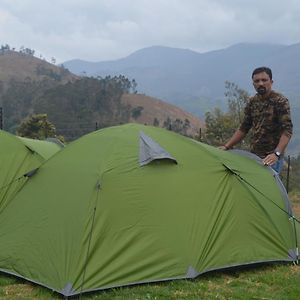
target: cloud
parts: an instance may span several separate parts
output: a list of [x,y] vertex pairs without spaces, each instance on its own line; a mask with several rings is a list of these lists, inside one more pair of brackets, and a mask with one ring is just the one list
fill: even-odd
[[2,0],[0,4],[0,40],[2,44],[7,43],[18,48],[22,45],[34,49],[47,57],[56,57],[59,62],[75,58],[96,61],[121,58],[141,48],[154,45],[162,45],[181,48],[189,48],[202,52],[226,47],[239,42],[259,42],[285,44],[300,42],[300,17],[300,8],[296,0],[287,0],[283,2],[278,0],[253,1],[227,0],[154,0],[150,1],[142,0],[56,0],[48,1],[26,0]]

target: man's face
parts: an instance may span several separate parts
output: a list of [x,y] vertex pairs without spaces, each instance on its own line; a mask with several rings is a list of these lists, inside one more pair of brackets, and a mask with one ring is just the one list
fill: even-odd
[[262,73],[255,74],[252,79],[253,81],[253,85],[258,94],[262,95],[266,95],[271,91],[272,87],[273,80],[270,79],[269,75],[265,72],[260,72]]

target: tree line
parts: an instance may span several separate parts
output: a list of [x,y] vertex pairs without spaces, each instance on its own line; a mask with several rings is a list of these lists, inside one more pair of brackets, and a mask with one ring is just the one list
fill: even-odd
[[127,93],[136,87],[136,83],[129,80],[123,76],[119,76],[111,77],[110,76],[103,78],[82,78],[63,85],[54,80],[45,79],[40,81],[35,81],[27,80],[23,82],[11,81],[9,86],[1,97],[4,114],[4,128],[8,131],[15,132],[20,123],[27,117],[34,114],[47,114],[48,119],[56,126],[57,134],[66,136],[68,140],[74,139],[93,130],[95,122],[98,122],[99,128],[105,127],[125,122],[129,119],[131,107],[121,104],[121,97],[123,93]]

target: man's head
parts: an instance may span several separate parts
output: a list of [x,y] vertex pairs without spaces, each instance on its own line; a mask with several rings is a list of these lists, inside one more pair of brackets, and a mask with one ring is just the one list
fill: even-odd
[[273,80],[272,79],[272,72],[270,68],[266,67],[258,67],[260,68],[256,68],[252,73],[253,86],[258,93],[259,94],[263,96],[263,95],[267,95],[272,89]]

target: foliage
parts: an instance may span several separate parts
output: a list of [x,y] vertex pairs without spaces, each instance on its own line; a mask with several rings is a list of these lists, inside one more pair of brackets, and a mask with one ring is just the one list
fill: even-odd
[[[57,86],[57,83],[46,79],[42,81],[33,81],[29,78],[23,82],[19,82],[14,80],[10,80],[9,86],[6,90],[2,95],[2,101],[4,116],[4,129],[14,133],[19,125],[26,117],[35,113],[33,105],[34,98],[40,98],[46,90],[54,88]],[[45,111],[41,113],[48,113]]]
[[50,137],[56,137],[56,130],[54,125],[48,120],[47,115],[48,114],[37,114],[29,117],[23,121],[17,131],[18,136],[26,137],[34,139],[38,139],[42,140],[46,139]]
[[[283,169],[281,173],[281,178],[283,182],[288,189],[288,191],[293,193],[293,194],[297,193],[299,194],[300,192],[300,155],[296,156],[298,157],[290,157],[290,167],[289,174],[287,174],[288,172],[288,159],[286,156],[285,159],[286,162]],[[300,194],[299,196],[298,194],[298,199],[300,196]]]
[[[65,84],[61,84],[58,77],[53,73],[49,72],[41,67],[36,69],[38,73],[47,76],[42,81],[34,81],[28,78],[23,82],[11,81],[8,88],[2,96],[4,115],[4,129],[14,133],[24,118],[33,114],[46,114],[51,122],[56,125],[57,134],[64,136],[67,141],[73,140],[87,133],[101,128],[129,122],[131,118],[138,119],[145,110],[141,105],[133,108],[129,104],[124,104],[121,100],[122,95],[127,93],[136,91],[136,84],[135,79],[131,81],[122,75],[113,77],[109,76],[103,78],[99,77],[95,78],[83,77],[75,81],[69,82]],[[189,120],[174,119],[168,118],[164,120],[155,118],[152,125],[161,126],[186,136],[191,126]]]
[[21,46],[19,52],[26,55],[33,56],[34,56],[35,50],[28,48],[23,47],[25,46]]
[[155,117],[153,121],[153,126],[158,127],[159,127],[160,122],[159,121],[156,117]]
[[136,119],[141,115],[142,111],[144,108],[141,106],[137,106],[139,107],[136,107],[131,110],[131,114],[132,118]]
[[[185,119],[183,122],[182,120],[177,118],[174,120],[172,120],[168,117],[164,122],[162,127],[167,129],[187,136],[187,131],[190,127],[190,123],[188,119]],[[154,121],[155,123],[155,120]]]
[[68,72],[66,69],[62,68],[58,69],[60,72],[61,73],[56,72],[52,69],[48,68],[41,64],[37,66],[36,73],[39,76],[46,76],[55,80],[56,81],[61,81],[64,75]]
[[10,50],[10,46],[7,44],[3,45],[1,45],[0,52],[1,54],[5,54],[3,53]]
[[[204,141],[212,145],[218,146],[224,144],[232,135],[239,126],[243,118],[243,114],[244,108],[249,98],[249,94],[244,90],[240,88],[234,83],[227,81],[225,83],[225,96],[227,100],[228,110],[227,112],[223,112],[220,108],[216,108],[211,112],[207,112],[205,117],[206,125],[206,131]],[[249,133],[247,137],[242,143],[241,148],[247,149],[249,146],[249,141],[251,133]]]
[[39,82],[30,80],[30,78],[25,82],[21,82],[11,81],[9,87],[2,97],[4,114],[4,126],[7,131],[15,132],[17,126],[26,116],[34,114],[47,114],[50,121],[56,125],[57,133],[66,137],[67,140],[72,140],[94,130],[96,122],[99,124],[99,128],[118,124],[128,122],[130,115],[130,108],[121,103],[121,95],[132,89],[131,81],[123,76],[113,77],[108,77],[103,78],[83,78],[63,85],[56,81],[48,79]]
[[294,155],[299,155],[300,153],[300,130],[299,132],[300,124],[300,117],[299,119],[300,113],[300,102],[298,106],[294,105],[291,109],[292,120],[293,122],[294,127],[293,134],[292,138],[289,144],[289,152],[293,154]]

